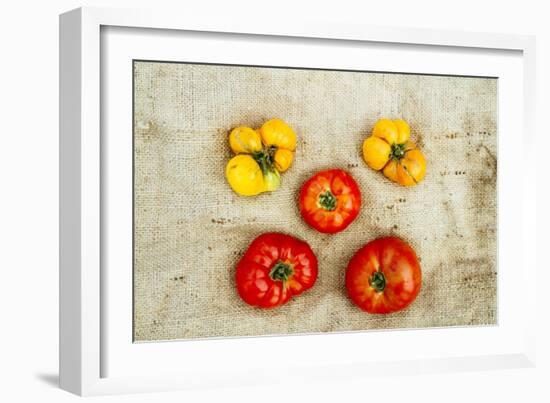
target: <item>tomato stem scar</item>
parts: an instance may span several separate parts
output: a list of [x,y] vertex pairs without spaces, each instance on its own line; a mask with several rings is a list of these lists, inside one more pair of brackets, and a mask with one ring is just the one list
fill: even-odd
[[406,143],[402,143],[404,144],[392,144],[391,147],[390,158],[398,161],[402,159],[403,158],[406,151]]
[[291,265],[288,264],[281,261],[278,261],[273,267],[269,274],[272,280],[279,281],[286,281],[293,274],[293,270],[291,266]]
[[319,205],[324,209],[328,211],[332,211],[336,209],[336,202],[337,202],[336,198],[330,190],[326,190],[324,193],[320,194],[319,199]]
[[386,280],[384,275],[381,271],[377,271],[372,274],[372,275],[369,280],[370,285],[378,292],[382,292],[385,288],[386,284]]

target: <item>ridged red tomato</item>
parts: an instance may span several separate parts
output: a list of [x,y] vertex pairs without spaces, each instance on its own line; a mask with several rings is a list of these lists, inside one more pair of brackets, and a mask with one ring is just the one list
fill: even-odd
[[370,313],[389,313],[401,310],[410,305],[416,299],[421,287],[421,269],[415,252],[407,243],[397,237],[386,237],[369,242],[356,253],[349,262],[346,274],[346,287],[350,298],[359,308]]
[[237,265],[236,274],[236,284],[239,295],[247,304],[264,308],[271,308],[285,304],[292,297],[300,294],[313,286],[317,278],[318,270],[317,258],[307,243],[291,236],[279,233],[266,233],[257,237],[251,244]]
[[308,225],[321,232],[326,233],[336,233],[345,229],[357,217],[361,204],[361,194],[357,184],[350,174],[340,169],[333,169],[319,172],[305,182],[301,189],[299,201],[301,215]]

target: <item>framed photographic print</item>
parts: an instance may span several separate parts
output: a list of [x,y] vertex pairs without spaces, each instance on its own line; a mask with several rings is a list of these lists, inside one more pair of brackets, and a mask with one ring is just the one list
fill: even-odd
[[[163,13],[85,8],[61,15],[60,268],[60,380],[62,388],[84,395],[262,383],[290,378],[305,367],[313,380],[373,372],[410,373],[529,366],[534,365],[533,319],[512,300],[516,288],[535,276],[535,183],[513,165],[533,150],[534,39],[526,36],[348,26],[310,22],[286,26],[250,24],[245,29],[229,21],[204,21]],[[528,294],[523,302],[534,306],[535,295]]]

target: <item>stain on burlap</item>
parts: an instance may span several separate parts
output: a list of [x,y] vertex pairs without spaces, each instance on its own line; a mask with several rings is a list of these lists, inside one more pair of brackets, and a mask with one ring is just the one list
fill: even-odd
[[[134,336],[136,341],[213,337],[496,324],[497,319],[496,214],[497,134],[497,79],[201,65],[148,62],[134,62],[134,161]],[[235,290],[234,273],[236,263],[253,238],[266,231],[282,231],[308,241],[319,260],[319,278],[313,289],[274,311],[253,308],[241,302]],[[356,308],[345,295],[344,269],[353,252],[368,241],[386,235],[398,235],[411,244],[421,259],[424,283],[417,299],[407,310],[384,316],[369,315]],[[282,177],[282,186],[278,191],[249,198],[237,196],[227,184],[223,173],[230,154],[227,137],[229,129],[241,125],[257,127],[272,117],[283,118],[299,135],[294,165]],[[363,205],[357,220],[344,232],[325,236],[309,228],[300,218],[296,200],[301,183],[318,170],[334,167],[344,168],[354,176],[362,189]],[[413,139],[422,147],[427,159],[427,176],[420,185],[410,188],[400,187],[366,166],[361,157],[361,143],[381,117],[406,119],[411,125]]]

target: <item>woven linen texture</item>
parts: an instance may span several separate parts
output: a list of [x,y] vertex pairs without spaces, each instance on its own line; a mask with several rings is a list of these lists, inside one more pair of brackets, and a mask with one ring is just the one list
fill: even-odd
[[[182,63],[134,62],[134,336],[137,341],[214,337],[496,324],[497,316],[496,218],[497,140],[497,79],[481,78],[188,64]],[[250,307],[240,300],[235,288],[234,275],[236,263],[254,237],[268,231],[284,232],[307,241],[319,259],[319,278],[312,289],[279,308],[267,310]],[[393,234],[409,242],[420,257],[423,276],[422,290],[414,303],[404,311],[387,315],[370,315],[359,310],[347,298],[344,283],[345,268],[353,253],[369,240]],[[294,164],[282,177],[281,189],[252,198],[235,195],[224,178],[225,166],[232,155],[228,145],[228,130],[239,125],[258,127],[273,116],[286,120],[297,133],[298,141]],[[343,232],[326,236],[308,227],[301,218],[297,204],[299,188],[306,179],[319,170],[340,167],[351,173],[361,187],[363,203],[358,219]],[[427,174],[425,180],[413,188],[400,187],[368,167],[362,159],[361,144],[381,117],[405,119],[411,125],[412,137],[427,157]]]

